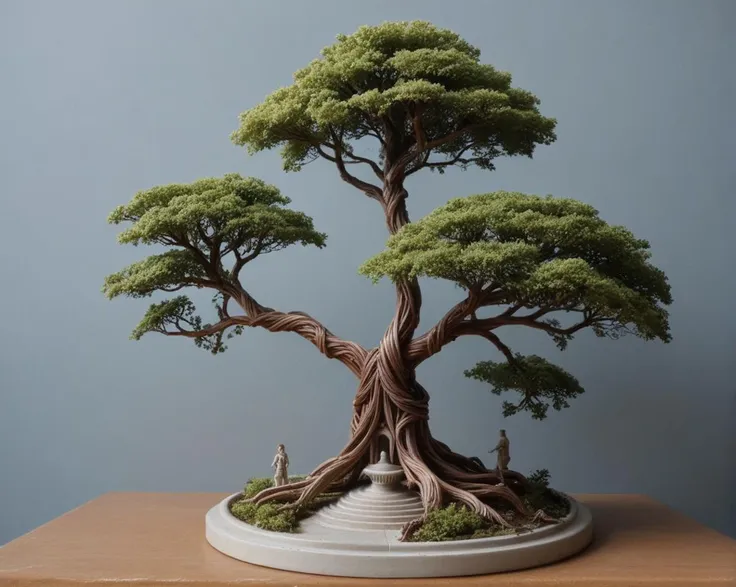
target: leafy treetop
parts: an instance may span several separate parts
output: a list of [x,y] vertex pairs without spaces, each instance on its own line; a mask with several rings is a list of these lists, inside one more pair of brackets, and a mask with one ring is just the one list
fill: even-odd
[[[221,178],[201,179],[189,184],[174,184],[156,187],[137,193],[129,204],[117,207],[108,218],[112,224],[127,223],[131,225],[117,236],[120,243],[157,244],[174,248],[161,254],[152,255],[106,278],[103,289],[108,298],[124,295],[131,297],[146,297],[157,291],[174,292],[186,287],[211,288],[219,292],[221,304],[218,309],[222,314],[227,297],[239,295],[250,298],[240,285],[239,276],[244,266],[258,256],[282,249],[293,244],[325,246],[326,235],[314,230],[312,219],[303,213],[286,208],[290,201],[274,187],[258,179],[229,174]],[[165,332],[165,326],[173,326],[181,332],[186,325],[196,331],[206,327],[194,312],[194,306],[186,296],[179,296],[151,306],[142,321],[132,334],[135,339],[150,331]],[[198,343],[205,343],[207,338],[197,337]],[[229,258],[231,262],[226,268],[225,263]]]
[[[423,168],[441,172],[452,166],[492,169],[497,156],[532,155],[537,145],[553,143],[556,120],[540,115],[536,96],[511,85],[511,75],[480,62],[480,52],[456,34],[419,20],[360,27],[353,35],[342,35],[317,59],[294,75],[294,82],[243,113],[232,140],[252,153],[280,146],[285,169],[290,172],[319,157],[334,163],[342,179],[382,203],[391,235],[385,250],[362,265],[361,272],[375,280],[386,276],[395,282],[401,310],[396,343],[411,369],[461,335],[477,335],[491,342],[505,356],[505,363],[481,362],[465,375],[491,383],[495,394],[514,389],[522,393],[518,404],[503,403],[506,415],[527,409],[535,418],[544,418],[549,406],[559,409],[584,390],[573,376],[542,358],[513,353],[494,332],[504,325],[524,325],[549,334],[562,349],[577,331],[589,327],[599,336],[617,337],[628,332],[646,339],[670,340],[666,306],[672,302],[666,276],[649,262],[649,244],[624,228],[606,224],[592,207],[573,200],[500,192],[455,199],[414,224],[407,224],[405,178]],[[237,334],[246,326],[296,332],[317,346],[327,356],[339,359],[360,377],[368,350],[332,335],[322,324],[302,312],[281,313],[258,304],[240,284],[240,270],[257,256],[295,244],[324,246],[325,236],[315,230],[310,217],[285,207],[290,201],[261,180],[233,175],[159,187],[138,193],[129,204],[115,209],[109,222],[131,224],[118,238],[122,243],[164,245],[173,249],[140,261],[105,279],[104,291],[109,296],[146,297],[157,291],[174,292],[186,287],[213,288],[219,323],[204,325],[186,295],[152,305],[132,335],[135,339],[150,331],[191,338],[214,353],[223,351],[222,333],[232,327]],[[467,296],[424,335],[413,338],[419,319],[419,276],[451,280],[467,291]],[[366,181],[348,169],[368,169],[379,181]],[[230,316],[227,303],[231,298],[246,312],[241,316]],[[478,318],[477,312],[491,306],[501,306],[498,315]],[[379,147],[377,160],[366,155],[368,141]],[[561,313],[578,321],[564,327],[556,317]]]
[[[543,117],[537,109],[538,99],[528,91],[511,87],[511,75],[479,62],[480,51],[453,32],[422,21],[411,21],[360,27],[354,34],[338,36],[335,44],[322,50],[322,56],[294,75],[294,83],[271,94],[264,102],[241,114],[240,127],[232,135],[233,142],[254,152],[281,146],[285,170],[297,170],[304,164],[321,156],[336,163],[343,178],[376,198],[381,189],[348,174],[346,164],[366,164],[383,182],[391,172],[397,180],[426,167],[441,171],[451,165],[476,165],[485,169],[493,169],[493,159],[503,155],[532,155],[536,144],[550,144],[554,139],[555,119]],[[356,142],[366,137],[378,141],[380,157],[376,162],[357,154],[354,148]],[[430,160],[432,153],[440,158]]]

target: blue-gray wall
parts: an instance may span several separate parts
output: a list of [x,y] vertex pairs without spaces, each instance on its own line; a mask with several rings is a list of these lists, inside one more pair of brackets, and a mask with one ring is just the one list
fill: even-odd
[[[145,255],[144,250],[118,246],[106,214],[141,188],[237,171],[276,183],[330,235],[327,249],[285,251],[259,260],[245,276],[246,285],[264,303],[280,309],[309,311],[340,335],[370,346],[379,339],[394,307],[390,285],[374,286],[356,275],[356,266],[382,248],[385,236],[380,208],[340,181],[326,162],[308,166],[302,174],[282,174],[276,152],[250,158],[228,141],[240,113],[283,84],[337,35],[365,23],[420,18],[454,29],[483,50],[483,60],[514,73],[515,83],[541,96],[543,113],[559,118],[559,140],[532,159],[502,160],[495,173],[473,171],[418,177],[411,183],[410,212],[416,219],[452,197],[500,189],[574,197],[598,207],[607,221],[623,224],[651,241],[655,260],[670,276],[676,301],[672,309],[673,344],[666,345],[635,340],[606,341],[582,334],[563,355],[537,332],[504,332],[509,343],[520,351],[542,353],[573,371],[588,389],[571,407],[539,424],[522,415],[503,422],[499,399],[462,375],[462,370],[493,354],[483,341],[461,339],[420,369],[421,380],[431,393],[432,432],[463,453],[483,455],[505,426],[513,444],[513,465],[522,471],[547,466],[558,488],[575,492],[644,492],[722,531],[736,535],[736,411],[733,243],[736,212],[734,42],[728,38],[736,23],[736,3],[728,1],[403,1],[185,1],[3,1],[0,11],[0,544],[108,490],[235,491],[248,476],[267,474],[276,443],[285,442],[295,472],[306,471],[340,449],[346,439],[355,381],[341,364],[326,359],[300,337],[249,330],[224,356],[213,357],[186,341],[152,335],[135,344],[127,337],[148,302],[104,299],[99,290],[104,276]],[[427,282],[422,328],[429,328],[461,294],[444,283]]]

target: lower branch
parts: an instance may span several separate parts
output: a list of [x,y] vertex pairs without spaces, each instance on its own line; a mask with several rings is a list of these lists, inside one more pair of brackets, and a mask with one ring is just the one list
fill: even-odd
[[261,327],[273,332],[295,332],[316,346],[325,357],[337,359],[348,367],[357,376],[359,377],[368,352],[359,344],[339,338],[326,329],[319,321],[302,312],[292,312],[286,313],[268,309],[256,311],[254,316],[229,316],[212,325],[200,330],[188,330],[168,331],[162,332],[168,336],[182,336],[190,338],[199,338],[223,332],[228,328],[238,326]]

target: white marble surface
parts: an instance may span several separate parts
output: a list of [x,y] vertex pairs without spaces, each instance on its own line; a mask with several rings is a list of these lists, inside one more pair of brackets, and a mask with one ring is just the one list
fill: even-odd
[[420,517],[425,510],[417,492],[409,490],[399,484],[404,477],[401,467],[391,464],[385,452],[381,452],[380,460],[363,471],[372,481],[369,485],[355,489],[344,495],[335,503],[321,508],[312,519],[318,524],[335,529],[351,530],[399,530],[407,523]]

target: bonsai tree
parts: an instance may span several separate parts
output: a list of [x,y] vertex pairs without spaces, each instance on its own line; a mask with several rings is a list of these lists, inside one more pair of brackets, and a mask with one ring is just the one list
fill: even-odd
[[[429,394],[416,378],[417,367],[460,336],[474,336],[489,344],[499,360],[481,362],[465,374],[489,384],[494,393],[516,392],[516,400],[504,402],[504,416],[527,410],[536,419],[544,418],[550,406],[557,411],[584,390],[573,376],[539,356],[526,356],[513,351],[497,333],[502,326],[517,326],[542,331],[563,350],[576,332],[588,328],[602,338],[632,334],[645,339],[670,340],[666,306],[672,302],[666,276],[650,263],[649,244],[622,227],[606,224],[592,206],[572,200],[501,191],[454,199],[413,224],[407,211],[407,181],[413,174],[472,166],[491,171],[499,157],[532,156],[537,146],[554,142],[555,120],[541,115],[535,95],[511,85],[511,75],[479,61],[480,51],[454,33],[421,21],[365,26],[323,50],[322,56],[295,74],[293,84],[276,91],[242,114],[232,140],[252,153],[280,147],[285,171],[294,172],[319,159],[334,167],[341,179],[382,208],[389,236],[385,250],[367,261],[359,270],[374,281],[389,277],[396,289],[396,309],[379,344],[371,349],[343,339],[305,312],[275,310],[254,299],[242,277],[253,260],[295,244],[324,247],[326,238],[305,214],[287,208],[290,200],[262,181],[234,174],[144,190],[111,214],[110,222],[130,225],[119,237],[121,243],[164,245],[169,251],[142,260],[107,278],[103,291],[111,298],[121,295],[140,297],[192,287],[212,289],[217,319],[205,324],[186,295],[179,295],[152,305],[131,336],[136,339],[149,332],[188,338],[214,354],[224,351],[223,339],[253,327],[293,332],[312,342],[321,353],[344,364],[358,379],[349,441],[340,453],[319,466],[303,480],[258,492],[254,503],[281,502],[298,509],[321,494],[350,488],[386,439],[391,460],[403,467],[408,486],[418,491],[428,512],[450,502],[466,506],[485,519],[508,525],[494,505],[501,503],[529,515],[522,497],[527,480],[519,472],[487,469],[478,459],[461,456],[433,436],[428,425]],[[422,299],[419,278],[446,279],[458,285],[465,295],[436,325],[418,334]]]

